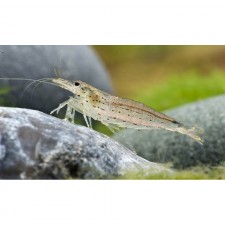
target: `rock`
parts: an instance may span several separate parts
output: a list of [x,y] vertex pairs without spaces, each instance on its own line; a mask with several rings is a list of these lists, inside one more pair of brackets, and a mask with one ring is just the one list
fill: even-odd
[[[39,79],[48,77],[55,78],[54,68],[60,69],[62,78],[70,80],[81,80],[91,84],[102,90],[109,92],[113,92],[111,83],[107,72],[100,60],[91,47],[87,46],[18,46],[12,45],[10,46],[0,46],[1,53],[0,56],[0,77],[13,78],[24,78]],[[20,81],[0,80],[1,87],[6,85],[13,87],[13,89],[8,96],[10,102],[17,107],[35,109],[48,113],[59,105],[58,104],[68,99],[68,96],[72,95],[72,94],[60,88],[53,86],[54,85],[42,84],[34,89],[35,85],[30,86],[22,96],[25,88],[30,82],[26,81]]]
[[55,118],[38,111],[25,109],[0,107],[0,178],[5,179],[58,179],[81,178],[89,179],[106,178],[111,178],[120,176],[129,171],[144,171],[146,175],[159,172],[169,172],[169,170],[155,163],[149,162],[136,155],[131,151],[108,137],[86,127],[75,125],[66,121]]
[[204,145],[202,146],[187,136],[173,132],[162,130],[136,131],[138,130],[125,130],[114,136],[114,139],[128,147],[136,151],[137,154],[142,157],[151,161],[163,163],[168,162],[172,162],[175,169],[176,168],[181,169],[193,166],[202,165],[216,165],[225,160],[225,148],[224,150],[225,142],[225,95],[215,97],[193,103],[165,112],[167,114],[187,125],[200,127],[204,129],[203,140],[204,138]]

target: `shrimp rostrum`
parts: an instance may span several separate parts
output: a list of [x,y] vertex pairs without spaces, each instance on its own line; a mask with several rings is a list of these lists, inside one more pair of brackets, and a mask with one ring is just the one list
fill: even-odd
[[202,133],[201,129],[191,128],[186,128],[183,124],[168,116],[162,113],[160,113],[149,107],[141,103],[128,99],[113,96],[98,89],[88,84],[81,81],[77,81],[73,82],[60,78],[50,79],[54,84],[71,92],[75,95],[71,97],[66,101],[62,103],[54,110],[51,113],[57,112],[58,113],[61,108],[67,106],[67,109],[65,119],[73,121],[75,116],[75,111],[82,113],[88,127],[92,127],[91,122],[91,118],[99,121],[105,125],[109,127],[110,130],[114,132],[116,130],[120,128],[145,129],[160,128],[181,133],[189,136],[199,143],[203,143],[200,134]]

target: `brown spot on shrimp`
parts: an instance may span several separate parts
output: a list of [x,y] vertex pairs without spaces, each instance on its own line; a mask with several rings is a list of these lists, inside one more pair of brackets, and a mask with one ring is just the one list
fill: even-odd
[[93,101],[100,102],[100,99],[98,95],[93,94],[92,96],[91,94],[91,100]]

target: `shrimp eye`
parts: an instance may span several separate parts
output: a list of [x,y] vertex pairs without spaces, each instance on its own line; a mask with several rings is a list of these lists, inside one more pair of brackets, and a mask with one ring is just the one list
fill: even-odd
[[79,86],[81,84],[78,82],[73,83],[76,85],[74,86]]

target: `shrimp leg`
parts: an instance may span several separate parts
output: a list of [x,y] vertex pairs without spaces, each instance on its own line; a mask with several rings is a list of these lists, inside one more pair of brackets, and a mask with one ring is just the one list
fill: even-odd
[[90,127],[86,114],[83,114],[83,116],[88,127],[89,129]]
[[50,114],[53,114],[55,112],[58,114],[61,109],[65,106],[69,104],[69,100],[66,101],[62,103],[55,109],[50,112]]
[[114,133],[119,130],[120,130],[120,127],[114,124],[107,124],[107,127]]
[[116,131],[113,126],[107,125],[107,126],[112,133],[114,134]]
[[116,125],[107,123],[102,121],[101,122],[101,123],[108,127],[111,132],[114,133],[120,129],[120,127]]
[[90,117],[88,117],[90,128],[93,129],[92,126],[92,118]]
[[66,120],[74,122],[75,113],[76,111],[68,105],[67,104],[67,109],[65,117],[64,121],[65,120]]

